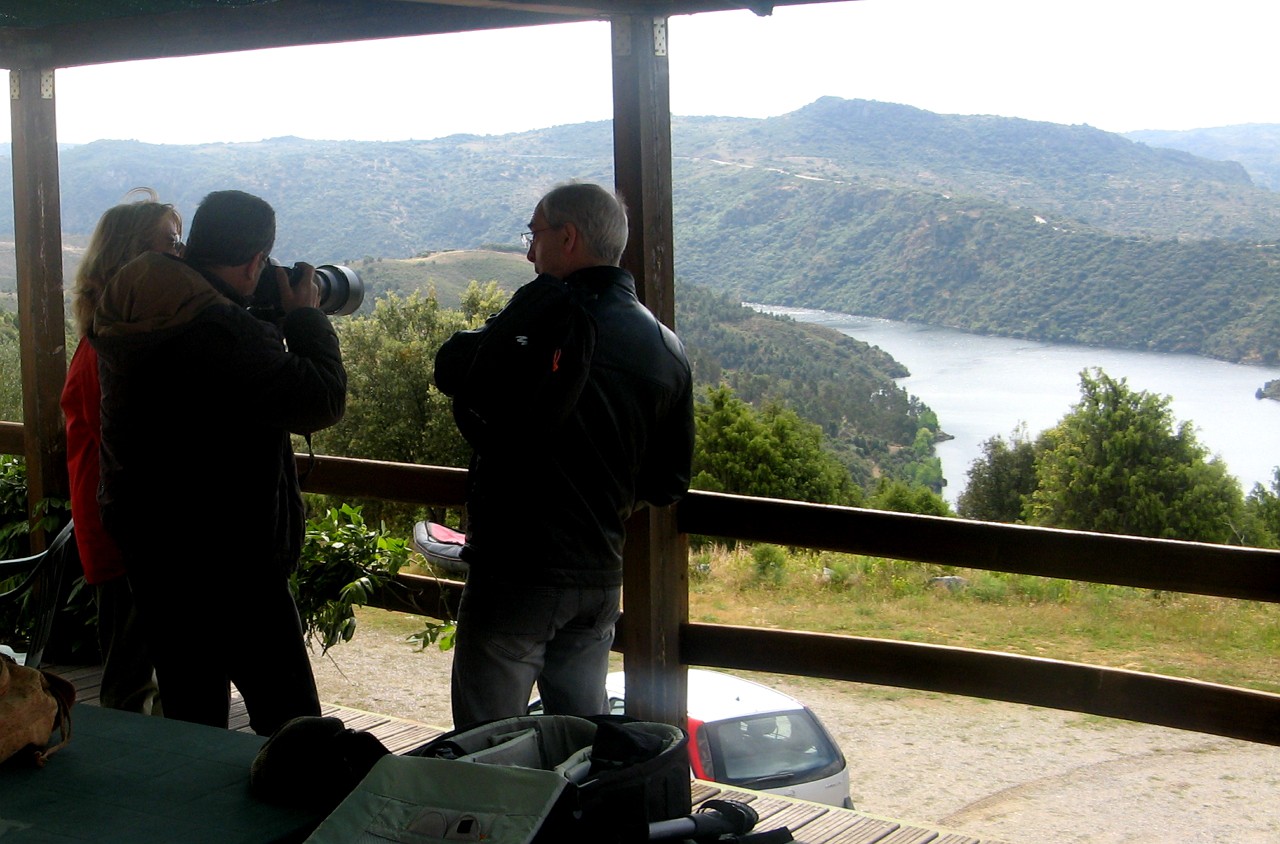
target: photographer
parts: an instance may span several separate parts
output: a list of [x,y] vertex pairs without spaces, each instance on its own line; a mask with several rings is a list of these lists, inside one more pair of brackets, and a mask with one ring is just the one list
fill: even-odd
[[194,215],[184,258],[148,253],[130,262],[108,282],[96,309],[90,339],[99,354],[102,392],[101,505],[103,524],[124,551],[127,573],[153,654],[167,717],[227,727],[230,682],[243,694],[253,730],[266,735],[294,716],[319,714],[319,702],[297,611],[288,589],[288,576],[298,562],[306,522],[289,433],[308,433],[336,424],[345,409],[346,378],[335,332],[321,309],[310,266],[300,265],[292,282],[286,270],[273,268],[283,314],[278,324],[256,318],[247,310],[275,240],[275,213],[263,199],[236,190],[206,195]]

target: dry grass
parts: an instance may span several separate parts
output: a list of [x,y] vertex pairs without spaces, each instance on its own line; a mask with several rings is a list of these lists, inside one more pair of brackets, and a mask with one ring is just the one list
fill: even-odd
[[[1280,693],[1280,608],[1267,604],[1079,583],[823,553],[785,553],[740,547],[733,551],[715,547],[693,553],[691,560],[691,618],[696,621],[826,632],[985,649],[1186,677]],[[968,584],[955,592],[929,580],[946,574],[964,577]]]

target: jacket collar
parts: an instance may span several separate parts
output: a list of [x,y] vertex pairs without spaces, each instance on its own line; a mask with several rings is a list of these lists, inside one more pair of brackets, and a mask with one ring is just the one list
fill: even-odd
[[617,285],[634,295],[636,289],[634,279],[629,272],[619,267],[606,265],[581,269],[569,274],[563,281],[572,289],[577,288],[589,293],[600,293],[609,286]]

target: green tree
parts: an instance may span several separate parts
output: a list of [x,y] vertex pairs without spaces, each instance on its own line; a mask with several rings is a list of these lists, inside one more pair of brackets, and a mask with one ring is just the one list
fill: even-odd
[[1280,546],[1280,467],[1273,471],[1272,481],[1269,489],[1257,483],[1247,497],[1245,503],[1245,518],[1239,529],[1242,543],[1258,547],[1275,548]]
[[972,463],[968,471],[966,488],[958,498],[957,507],[960,516],[969,519],[1008,523],[1023,522],[1026,505],[1037,484],[1036,473],[1036,451],[1034,443],[1028,437],[1025,428],[1015,430],[1008,441],[998,435],[987,440],[981,446],[983,456]]
[[496,281],[490,281],[482,285],[477,281],[471,280],[461,298],[460,308],[463,316],[469,323],[478,324],[488,316],[501,310],[509,299],[509,295],[499,287]]
[[694,411],[697,432],[693,462],[693,487],[704,490],[830,504],[858,504],[862,493],[853,482],[844,463],[824,449],[824,438],[820,427],[801,419],[792,409],[772,403],[759,412],[739,398],[729,386],[709,387]]
[[1043,433],[1037,444],[1037,487],[1031,496],[1030,521],[1040,525],[1101,532],[1209,542],[1227,542],[1235,539],[1233,528],[1244,512],[1240,484],[1197,441],[1190,421],[1175,426],[1169,406],[1171,398],[1129,389],[1126,379],[1114,380],[1098,369],[1081,372],[1081,400],[1055,427]]
[[8,312],[0,311],[0,373],[4,373],[0,380],[0,421],[22,421],[22,409],[20,347],[16,316]]
[[[406,297],[389,295],[379,299],[371,315],[336,321],[348,374],[347,410],[341,424],[314,435],[316,452],[380,460],[461,467],[468,464],[471,452],[453,422],[450,400],[435,388],[433,380],[434,356],[443,342],[455,331],[469,327],[459,311],[442,310],[433,296],[414,293]],[[370,522],[393,521],[402,530],[412,523],[412,508],[387,502],[363,502],[363,512]]]
[[922,515],[949,516],[953,515],[949,506],[943,498],[927,486],[910,484],[901,480],[882,478],[864,505],[873,509]]

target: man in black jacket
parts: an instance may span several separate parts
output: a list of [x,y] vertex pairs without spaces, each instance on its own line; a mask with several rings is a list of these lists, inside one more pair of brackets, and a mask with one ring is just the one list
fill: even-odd
[[284,316],[279,325],[254,317],[247,309],[275,239],[275,214],[264,200],[237,190],[209,193],[194,215],[184,258],[149,252],[127,264],[106,286],[95,312],[91,340],[99,353],[102,423],[100,504],[104,525],[121,547],[130,584],[153,654],[166,717],[227,727],[230,682],[242,693],[254,731],[267,735],[295,715],[319,715],[319,702],[298,613],[287,586],[298,560],[306,524],[289,432],[308,433],[337,423],[345,410],[346,376],[334,330],[321,310],[311,267],[294,287],[281,268],[275,274]]
[[[665,507],[687,491],[693,443],[693,407],[690,369],[680,340],[638,301],[633,278],[618,266],[628,236],[627,215],[621,199],[596,184],[569,183],[552,189],[537,205],[524,238],[538,278],[518,291],[507,308],[476,332],[459,332],[442,349],[436,363],[436,384],[455,395],[455,414],[476,451],[469,475],[467,544],[462,556],[471,565],[458,617],[452,683],[454,727],[524,713],[535,681],[548,714],[590,715],[606,712],[605,677],[620,603],[624,523],[640,502]],[[528,391],[528,369],[515,355],[553,346],[547,386]],[[591,330],[565,330],[554,302],[557,288],[586,313]],[[526,384],[504,383],[504,367],[476,357],[494,353],[491,334],[510,341],[511,368]],[[487,418],[507,395],[530,396],[528,406],[512,410],[515,421]],[[566,388],[555,385],[555,375],[580,363],[587,370]],[[559,347],[543,339],[548,332],[569,338]],[[470,383],[471,375],[485,371],[486,383]],[[495,401],[465,398],[478,391]],[[583,332],[595,338],[583,345]]]

